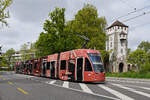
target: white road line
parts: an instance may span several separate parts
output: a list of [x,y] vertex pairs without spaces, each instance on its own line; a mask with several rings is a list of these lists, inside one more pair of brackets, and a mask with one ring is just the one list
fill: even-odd
[[57,81],[55,80],[51,80],[53,81],[48,82],[48,84],[53,84]]
[[[146,87],[139,87],[139,88],[147,90],[150,90],[150,88]],[[137,87],[138,87],[138,86],[137,85]]]
[[48,84],[49,84],[49,81],[44,82]]
[[98,85],[99,87],[107,91],[116,96],[122,100],[134,100],[134,99],[127,96],[117,91],[103,85]]
[[69,82],[68,81],[64,81],[63,86],[63,87],[68,88],[69,88]]
[[36,76],[27,76],[27,78],[31,78]]
[[134,92],[141,95],[145,96],[150,98],[150,94],[144,92],[138,91],[134,89],[127,87],[124,86],[119,84],[113,84],[111,85],[118,86],[120,88],[122,88],[132,92]]
[[89,93],[93,94],[93,92],[88,88],[86,84],[80,83],[79,84],[83,91]]
[[137,86],[131,85],[124,85],[127,86],[134,87],[143,89],[148,90],[150,90],[150,88],[146,87]]

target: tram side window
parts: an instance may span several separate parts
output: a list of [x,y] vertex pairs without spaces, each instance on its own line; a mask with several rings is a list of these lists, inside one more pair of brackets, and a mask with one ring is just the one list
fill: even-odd
[[25,66],[27,65],[23,64],[23,68],[27,67]]
[[29,64],[27,64],[27,69],[29,69]]
[[55,61],[52,61],[51,63],[51,67],[54,68],[55,68]]
[[86,58],[85,59],[85,71],[92,71],[92,69],[90,61]]
[[29,64],[29,69],[32,70],[32,64]]
[[65,70],[66,68],[66,60],[62,60],[61,63],[61,67],[60,68],[61,70]]
[[51,69],[50,68],[50,62],[47,62],[47,70]]
[[46,67],[46,62],[43,62],[43,67]]
[[70,63],[69,61],[68,65],[69,67],[68,68],[69,72],[71,72],[75,70],[74,67],[75,69],[75,64],[74,63]]
[[30,68],[32,69],[32,64],[30,64]]

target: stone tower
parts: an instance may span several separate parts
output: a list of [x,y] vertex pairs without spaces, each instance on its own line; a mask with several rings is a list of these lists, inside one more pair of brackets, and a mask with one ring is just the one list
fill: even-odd
[[128,46],[128,26],[125,25],[119,21],[115,21],[113,24],[106,29],[106,34],[107,38],[106,45],[106,51],[109,51],[110,52],[109,63],[109,71],[112,72],[126,72],[128,67],[127,66],[127,61],[126,61]]

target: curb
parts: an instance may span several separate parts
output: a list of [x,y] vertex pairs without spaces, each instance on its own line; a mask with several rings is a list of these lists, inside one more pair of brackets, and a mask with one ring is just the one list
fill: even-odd
[[123,81],[130,81],[134,82],[132,81],[137,82],[149,82],[150,84],[150,79],[142,79],[130,78],[126,78],[114,77],[106,77],[106,80],[110,80]]

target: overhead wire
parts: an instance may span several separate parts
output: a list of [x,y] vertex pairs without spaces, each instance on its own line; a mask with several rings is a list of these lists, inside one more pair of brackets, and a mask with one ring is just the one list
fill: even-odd
[[143,16],[147,14],[150,14],[150,11],[146,12],[144,12],[141,14],[134,17],[132,17],[123,21],[124,22],[126,22],[130,20],[135,19],[139,17]]
[[120,16],[117,18],[115,19],[119,19],[130,15],[130,14],[138,12],[143,10],[147,8],[150,8],[150,5],[144,7],[143,8],[137,9],[135,9],[135,10],[128,13],[124,15]]

